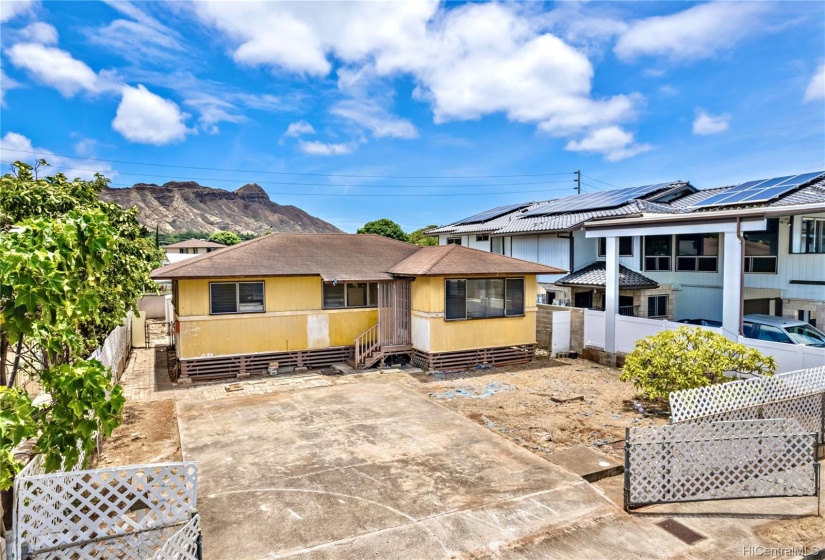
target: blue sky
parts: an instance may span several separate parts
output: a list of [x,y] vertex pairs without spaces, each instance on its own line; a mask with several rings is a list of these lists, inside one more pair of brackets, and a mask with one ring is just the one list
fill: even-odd
[[583,170],[585,191],[685,179],[702,188],[825,168],[825,5],[821,2],[613,2],[516,3],[350,2],[197,2],[4,2],[0,6],[2,60],[0,124],[0,160],[44,158],[71,176],[105,172],[115,186],[188,179],[229,190],[258,181],[277,203],[294,204],[351,232],[368,220],[389,216],[409,231],[428,224],[443,224],[490,207],[513,202],[554,198],[573,193],[573,170]]

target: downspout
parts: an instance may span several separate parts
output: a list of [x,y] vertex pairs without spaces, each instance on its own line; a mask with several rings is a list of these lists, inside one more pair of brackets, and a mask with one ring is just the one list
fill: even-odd
[[741,231],[741,217],[736,217],[736,235],[740,242],[740,282],[739,313],[738,336],[743,336],[744,297],[745,261],[745,240]]

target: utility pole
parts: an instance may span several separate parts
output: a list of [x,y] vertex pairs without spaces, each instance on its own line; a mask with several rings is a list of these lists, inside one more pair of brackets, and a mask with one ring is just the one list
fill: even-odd
[[576,186],[577,194],[581,194],[581,172],[582,171],[578,170],[575,173],[576,177],[575,182],[576,180]]

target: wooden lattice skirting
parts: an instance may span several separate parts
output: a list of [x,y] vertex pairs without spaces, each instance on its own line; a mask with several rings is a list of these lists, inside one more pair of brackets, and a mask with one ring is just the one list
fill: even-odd
[[232,355],[193,358],[180,360],[180,368],[181,378],[190,378],[194,381],[236,377],[240,375],[257,375],[267,373],[271,362],[278,362],[278,367],[297,367],[318,368],[344,362],[353,356],[353,347],[335,347],[326,349]]
[[412,362],[414,366],[429,370],[444,370],[461,369],[483,364],[497,366],[526,363],[533,361],[535,357],[536,344],[527,344],[523,345],[510,346],[435,353],[427,353],[414,348]]

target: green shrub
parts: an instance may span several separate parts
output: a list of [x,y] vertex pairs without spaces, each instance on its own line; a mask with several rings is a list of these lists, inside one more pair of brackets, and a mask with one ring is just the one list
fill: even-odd
[[638,341],[634,349],[627,357],[620,377],[622,381],[632,381],[640,394],[652,400],[667,398],[670,392],[724,382],[731,379],[725,372],[736,372],[772,375],[776,368],[776,362],[772,356],[765,356],[756,350],[734,342],[715,332],[700,328],[682,327],[674,331],[665,331]]

